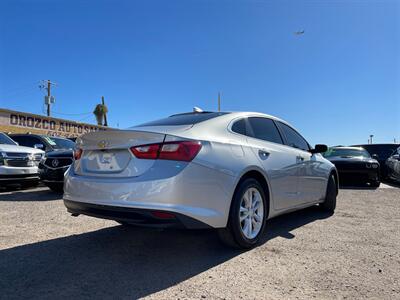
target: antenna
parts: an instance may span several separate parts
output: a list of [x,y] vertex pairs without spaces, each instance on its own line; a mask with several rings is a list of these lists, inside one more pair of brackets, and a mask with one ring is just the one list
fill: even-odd
[[221,105],[220,92],[218,92],[218,112],[222,111],[221,110]]

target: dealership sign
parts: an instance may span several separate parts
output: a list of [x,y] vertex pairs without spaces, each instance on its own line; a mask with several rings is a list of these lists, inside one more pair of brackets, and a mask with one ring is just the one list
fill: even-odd
[[89,132],[103,130],[107,130],[107,127],[99,126],[90,124],[55,118],[42,116],[23,112],[13,111],[4,109],[0,109],[0,129],[2,132],[23,133],[27,133],[27,132],[57,136],[76,137]]

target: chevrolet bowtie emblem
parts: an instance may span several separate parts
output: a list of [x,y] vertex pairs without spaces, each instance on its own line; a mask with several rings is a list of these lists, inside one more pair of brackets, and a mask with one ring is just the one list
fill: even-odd
[[109,142],[108,142],[104,140],[101,141],[96,145],[100,148],[107,148],[105,147],[109,146]]

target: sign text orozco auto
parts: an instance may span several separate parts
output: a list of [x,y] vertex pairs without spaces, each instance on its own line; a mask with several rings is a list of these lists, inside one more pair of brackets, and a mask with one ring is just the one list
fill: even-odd
[[21,133],[28,132],[39,133],[49,135],[56,135],[68,137],[76,137],[88,132],[102,130],[106,130],[106,128],[98,126],[61,119],[45,117],[38,115],[14,111],[9,111],[0,109],[0,126],[3,131],[8,132],[8,131]]
[[77,124],[77,123],[59,121],[57,122],[53,120],[49,120],[44,118],[29,116],[10,114],[10,125],[14,125],[38,129],[56,131],[66,133],[78,134],[78,135],[92,131],[96,131],[100,129],[93,126]]

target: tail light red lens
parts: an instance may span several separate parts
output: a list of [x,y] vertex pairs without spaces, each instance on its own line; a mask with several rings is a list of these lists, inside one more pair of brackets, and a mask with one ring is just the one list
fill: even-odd
[[134,155],[138,158],[143,159],[157,159],[158,154],[160,147],[160,145],[158,144],[152,144],[150,145],[144,145],[133,147],[130,148],[130,149]]
[[200,150],[202,146],[200,142],[196,141],[181,141],[179,142],[169,142],[160,144],[156,144],[144,145],[132,147],[130,149],[134,155],[138,158],[145,159],[162,159],[166,160],[187,161],[191,161],[197,155]]
[[75,160],[79,160],[81,158],[82,154],[82,149],[79,148],[75,150],[74,153],[74,158]]

